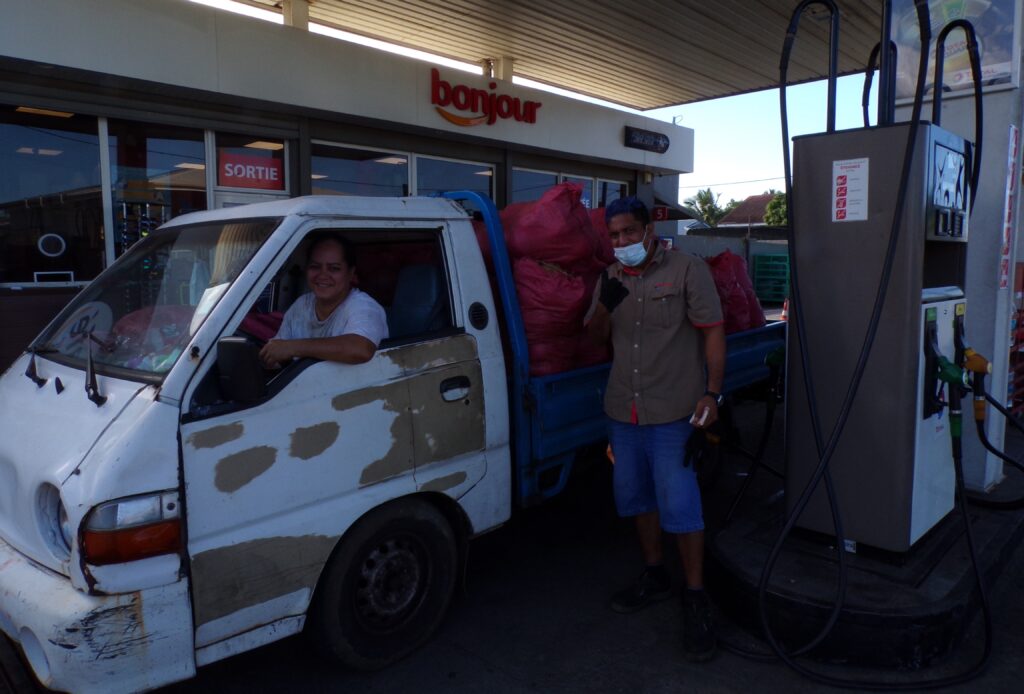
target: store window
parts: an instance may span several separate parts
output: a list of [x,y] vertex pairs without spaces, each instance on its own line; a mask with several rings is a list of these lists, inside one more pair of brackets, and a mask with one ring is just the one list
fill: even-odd
[[113,210],[115,255],[119,256],[136,242],[162,224],[179,215],[207,208],[204,134],[202,130],[115,120],[111,119],[108,124]]
[[588,208],[593,207],[594,196],[593,198],[594,180],[591,178],[587,178],[568,176],[563,176],[561,181],[566,182],[574,183],[582,187],[581,203]]
[[605,207],[614,200],[628,196],[628,184],[624,182],[601,180],[597,180],[597,207]]
[[526,202],[539,199],[544,193],[558,182],[558,175],[554,173],[513,168],[512,175],[512,197],[510,202]]
[[216,133],[217,167],[216,185],[221,188],[272,191],[286,191],[285,156],[285,143],[282,139],[265,138],[253,136]]
[[417,156],[416,161],[416,195],[426,196],[452,190],[467,190],[493,197],[493,185],[494,167],[490,165]]
[[0,106],[0,284],[63,283],[91,280],[103,269],[104,253],[100,153],[97,119],[71,113],[23,106]]
[[314,142],[312,146],[311,166],[312,170],[312,193],[319,194],[374,196],[409,196],[409,155],[341,146]]

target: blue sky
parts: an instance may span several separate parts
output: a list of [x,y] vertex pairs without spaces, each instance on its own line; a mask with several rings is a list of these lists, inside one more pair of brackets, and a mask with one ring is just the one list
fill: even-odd
[[[708,188],[720,196],[719,203],[724,205],[731,199],[741,200],[769,189],[784,190],[783,167],[778,89],[644,112],[648,116],[670,121],[675,115],[677,123],[695,130],[694,173],[680,176],[680,202],[695,195],[699,189]],[[789,128],[791,137],[825,130],[826,83],[820,82],[788,87]],[[837,129],[863,127],[861,96],[863,85],[863,74],[838,79],[837,88]],[[877,119],[873,88],[869,114],[873,123]]]

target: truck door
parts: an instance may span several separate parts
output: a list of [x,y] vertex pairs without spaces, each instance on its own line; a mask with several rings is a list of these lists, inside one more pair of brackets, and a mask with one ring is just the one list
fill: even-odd
[[[440,230],[407,229],[395,224],[336,229],[356,243],[359,286],[385,306],[392,334],[368,363],[357,365],[305,361],[293,363],[271,377],[265,397],[247,407],[218,400],[216,367],[212,366],[186,394],[181,438],[198,661],[214,659],[220,651],[232,648],[232,637],[273,623],[277,637],[298,630],[323,567],[345,529],[368,511],[392,499],[424,490],[455,494],[474,485],[485,473],[483,393],[474,339],[452,324],[452,302]],[[266,324],[282,306],[275,287],[296,279],[295,266],[303,264],[305,249],[297,238],[279,267],[269,269],[249,300],[227,329],[243,335],[250,325]]]

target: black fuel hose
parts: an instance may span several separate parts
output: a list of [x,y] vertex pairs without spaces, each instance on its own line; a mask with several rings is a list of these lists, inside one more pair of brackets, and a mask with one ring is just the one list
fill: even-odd
[[[828,471],[828,464],[847,420],[877,332],[894,260],[922,108],[930,38],[930,23],[927,0],[915,0],[922,45],[913,109],[889,242],[867,333],[847,392],[828,443],[822,448],[820,430],[810,373],[805,326],[799,300],[798,263],[793,263],[791,269],[795,316],[810,417],[820,458],[818,466],[786,521],[764,567],[758,591],[758,609],[764,635],[775,654],[795,671],[814,681],[836,687],[898,691],[944,687],[972,680],[986,668],[991,651],[991,619],[966,507],[960,456],[954,455],[959,498],[971,557],[985,617],[985,643],[983,655],[976,666],[961,674],[934,680],[898,683],[849,680],[831,677],[810,670],[794,660],[793,656],[810,649],[811,644],[788,654],[776,640],[768,622],[766,599],[771,575],[784,543],[820,481],[825,481],[832,510],[840,561],[840,597],[825,628],[811,643],[816,645],[832,630],[845,595],[844,538]],[[780,105],[782,113],[783,149],[787,192],[790,252],[794,252],[793,206],[787,111],[785,93],[788,62],[800,14],[816,0],[805,0],[793,14],[780,63]],[[833,2],[819,2],[834,10]]]
[[[861,103],[863,118],[863,124],[865,128],[870,127],[869,106],[870,96],[873,80],[873,74],[876,69],[879,58],[880,42],[875,44],[870,53],[866,66],[864,84],[862,90],[862,98]],[[890,41],[890,50],[892,58],[890,64],[896,64],[897,54],[897,48],[895,43]]]
[[751,459],[751,463],[748,467],[744,481],[735,495],[722,522],[723,526],[728,525],[750,486],[757,471],[762,468],[779,477],[784,477],[781,473],[762,462],[771,434],[778,400],[776,383],[778,376],[773,373],[771,378],[773,385],[768,395],[766,406],[765,419],[760,439],[754,453],[750,454],[736,446],[732,446]]
[[[830,53],[828,87],[827,132],[835,132],[835,86],[838,57],[838,33],[839,11],[833,0],[803,0],[794,11],[789,24],[780,64],[780,100],[782,113],[786,115],[786,74],[789,58],[803,12],[811,5],[820,4],[830,11]],[[845,553],[841,539],[838,545],[837,559],[839,566],[836,594],[832,610],[821,631],[805,644],[788,654],[782,653],[783,660],[806,653],[821,643],[833,629],[840,616],[848,581]],[[759,583],[758,604],[767,638],[777,654],[782,651],[765,625],[766,619],[763,607],[769,579],[783,541],[792,528],[782,533],[765,566]],[[782,117],[782,135],[784,142],[784,159],[787,194],[787,220],[790,255],[794,254],[795,242],[793,235],[793,212],[788,141],[788,118]],[[815,481],[815,487],[823,477],[837,539],[843,537],[842,522],[831,476],[825,468]],[[814,391],[806,377],[805,386],[815,443],[820,455],[824,448]],[[748,658],[767,661],[776,659],[770,654],[750,651],[724,641],[723,648]],[[797,321],[790,319],[790,326],[796,325],[801,345],[807,344],[801,312],[793,311]],[[795,303],[799,301],[798,274],[795,262],[790,265],[792,295]],[[801,349],[801,360],[805,375],[810,373],[810,357],[806,350]]]
[[[967,499],[974,505],[984,508],[999,510],[1018,510],[1024,508],[1024,497],[1004,500],[992,500],[978,494],[968,494]],[[976,418],[975,422],[978,437],[984,448],[1004,462],[1024,472],[1024,464],[1014,459],[995,447],[989,440],[985,431],[984,419]],[[991,404],[1015,426],[1024,430],[1008,410],[996,401],[992,397],[984,388],[984,373],[975,373],[972,388],[975,394],[975,400],[980,395]]]
[[[905,203],[923,100],[924,74],[927,68],[927,49],[921,51],[921,62],[914,108],[890,236],[877,292],[867,332],[844,399],[827,443],[823,443],[822,430],[811,376],[812,370],[805,322],[800,297],[799,263],[792,263],[790,268],[793,301],[791,325],[796,325],[805,392],[819,463],[789,515],[765,563],[758,588],[758,610],[763,632],[775,654],[799,671],[804,669],[791,658],[822,642],[833,629],[844,604],[847,580],[845,541],[838,501],[835,495],[828,466],[848,418],[863,376],[880,321],[881,312],[891,276],[901,224],[902,210]],[[767,597],[770,579],[785,542],[811,497],[823,480],[828,494],[836,540],[839,569],[837,597],[829,617],[820,633],[805,648],[787,653],[776,640],[768,622]],[[791,158],[789,153],[788,110],[786,99],[788,64],[801,14],[814,0],[804,1],[794,12],[787,34],[780,62],[780,109],[782,116],[783,155],[788,204],[787,208],[790,254],[795,256],[797,243],[794,232]],[[930,38],[930,28],[925,0],[915,0],[922,29],[922,45],[927,46]],[[835,11],[834,3],[822,3]]]
[[965,35],[974,86],[975,126],[974,151],[972,155],[971,178],[969,182],[970,197],[968,215],[972,214],[976,198],[975,193],[979,182],[983,139],[983,118],[980,50],[975,30],[971,23],[962,19],[956,19],[949,22],[941,31],[936,42],[936,55],[933,88],[932,121],[936,126],[941,124],[941,107],[943,91],[942,77],[945,52],[945,40],[952,31],[958,28],[962,30]]
[[985,399],[999,412],[1005,417],[1010,424],[1020,432],[1024,434],[1024,424],[1022,424],[1014,417],[1012,413],[990,395],[989,393],[985,392]]
[[984,430],[984,423],[981,421],[976,422],[979,439],[988,451],[1006,463],[1024,472],[1024,464],[1012,458],[996,448],[989,440]]

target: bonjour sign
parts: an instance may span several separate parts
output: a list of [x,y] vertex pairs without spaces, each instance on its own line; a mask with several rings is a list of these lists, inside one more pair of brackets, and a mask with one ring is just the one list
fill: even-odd
[[[441,78],[439,69],[431,68],[431,103],[442,117],[453,124],[461,126],[492,125],[499,120],[511,119],[522,122],[532,124],[536,122],[537,112],[543,105],[539,102],[525,100],[505,94],[496,94],[497,82],[493,81],[488,83],[489,91],[460,84],[453,84]],[[466,112],[471,115],[460,115],[449,110]]]

